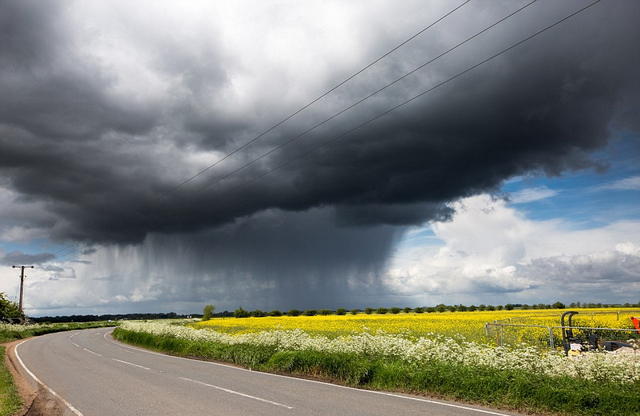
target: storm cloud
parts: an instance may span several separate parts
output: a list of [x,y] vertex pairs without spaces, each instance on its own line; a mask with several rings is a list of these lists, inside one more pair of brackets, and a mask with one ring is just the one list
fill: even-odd
[[[497,192],[506,179],[527,174],[555,176],[586,169],[606,170],[593,153],[607,148],[619,130],[637,131],[640,97],[638,2],[602,2],[458,77],[464,71],[580,9],[589,3],[539,1],[482,35],[340,115],[333,116],[504,17],[527,3],[473,1],[293,118],[261,137],[262,133],[454,8],[451,3],[395,2],[367,3],[223,3],[123,2],[106,3],[6,1],[0,5],[0,197],[11,200],[12,208],[2,210],[1,234],[18,240],[21,233],[42,235],[81,253],[105,274],[97,276],[104,292],[123,295],[114,288],[134,277],[106,267],[118,263],[117,252],[129,262],[139,261],[134,273],[156,281],[143,293],[175,293],[175,299],[223,297],[231,289],[235,300],[244,286],[258,287],[273,306],[286,296],[299,296],[299,304],[379,287],[380,271],[399,236],[410,226],[451,218],[453,202],[477,194]],[[378,116],[428,90],[424,95],[385,115]],[[220,290],[205,289],[206,281]]]

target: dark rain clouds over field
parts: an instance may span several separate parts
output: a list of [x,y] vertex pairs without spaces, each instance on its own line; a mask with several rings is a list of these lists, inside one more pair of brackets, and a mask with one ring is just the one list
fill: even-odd
[[[383,303],[385,265],[397,242],[410,227],[452,217],[452,201],[498,190],[506,179],[533,173],[552,176],[585,170],[607,171],[592,152],[605,150],[620,130],[638,133],[640,93],[640,2],[605,1],[533,39],[341,138],[342,134],[467,69],[589,3],[539,1],[487,33],[277,151],[236,172],[241,167],[426,62],[526,3],[473,1],[310,108],[177,189],[185,181],[244,144],[457,6],[450,2],[308,3],[272,3],[222,4],[166,2],[68,2],[4,1],[0,6],[0,204],[4,264],[37,263],[46,279],[32,288],[34,296],[55,281],[64,289],[44,307],[111,307],[164,309],[162,305],[191,308],[203,302],[265,308],[363,306]],[[59,245],[29,252],[10,243],[51,242]],[[69,255],[58,250],[74,242],[77,251]],[[298,157],[333,139],[337,139],[303,157]]]

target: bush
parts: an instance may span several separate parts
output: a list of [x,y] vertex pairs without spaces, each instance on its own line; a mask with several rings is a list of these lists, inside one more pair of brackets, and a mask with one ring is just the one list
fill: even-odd
[[336,315],[341,315],[339,316],[346,315],[347,311],[345,308],[339,308],[337,309],[336,310]]
[[303,313],[304,316],[314,316],[318,314],[317,310],[309,309],[311,310],[305,310]]
[[421,307],[417,307],[414,309],[414,313],[420,314],[425,312],[425,309]]
[[358,309],[351,309],[350,312],[351,315],[356,315],[361,311]]
[[298,310],[296,309],[292,309],[287,312],[287,316],[298,316],[302,313]]
[[202,321],[205,321],[210,320],[213,316],[213,311],[215,310],[215,306],[213,305],[206,305],[203,310],[203,314]]
[[324,316],[332,315],[333,313],[333,311],[328,309],[322,309],[318,311],[318,314]]
[[274,310],[268,313],[270,314],[267,315],[277,317],[282,316],[282,312],[278,310]]
[[257,309],[251,313],[251,316],[256,317],[265,317],[267,314],[261,310]]
[[383,307],[379,307],[381,308],[377,308],[376,311],[377,314],[386,314],[388,311],[388,309]]
[[374,311],[374,309],[370,307],[368,307],[364,309],[364,313],[369,315],[373,313]]
[[393,307],[389,309],[389,313],[390,312],[393,314],[399,314],[401,311],[402,310],[398,307]]
[[250,312],[246,311],[240,307],[239,308],[235,310],[234,315],[235,318],[247,318],[250,316]]

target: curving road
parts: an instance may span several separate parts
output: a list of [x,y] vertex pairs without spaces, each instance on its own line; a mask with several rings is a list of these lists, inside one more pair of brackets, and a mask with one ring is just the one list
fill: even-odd
[[115,341],[110,337],[111,327],[89,330],[58,333],[32,338],[21,343],[13,350],[21,371],[34,384],[57,396],[63,404],[56,414],[96,416],[109,415],[243,415],[339,415],[343,416],[402,415],[478,416],[489,415],[508,415],[509,413],[412,396],[355,389],[319,382],[250,371],[227,365],[168,356],[133,347]]

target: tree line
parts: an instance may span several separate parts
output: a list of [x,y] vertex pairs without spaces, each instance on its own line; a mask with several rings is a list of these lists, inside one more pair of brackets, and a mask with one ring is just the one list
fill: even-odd
[[303,310],[293,309],[283,312],[277,309],[268,312],[258,309],[251,311],[246,310],[240,307],[233,312],[225,311],[215,314],[210,311],[204,314],[203,319],[206,320],[214,316],[219,317],[225,317],[246,318],[250,317],[287,316],[343,315],[350,314],[355,315],[360,313],[373,314],[429,313],[491,311],[514,310],[565,309],[568,307],[572,309],[581,308],[606,308],[623,307],[627,308],[636,307],[640,307],[640,301],[637,305],[628,303],[622,304],[584,303],[579,302],[569,304],[568,306],[561,302],[556,302],[552,304],[545,304],[541,303],[532,305],[524,304],[488,305],[483,304],[466,306],[461,304],[455,305],[450,305],[440,304],[430,307],[418,307],[414,308],[408,307],[401,308],[397,307],[381,307],[375,308],[369,307],[362,309],[355,309],[337,308],[336,310],[328,309],[311,309]]

